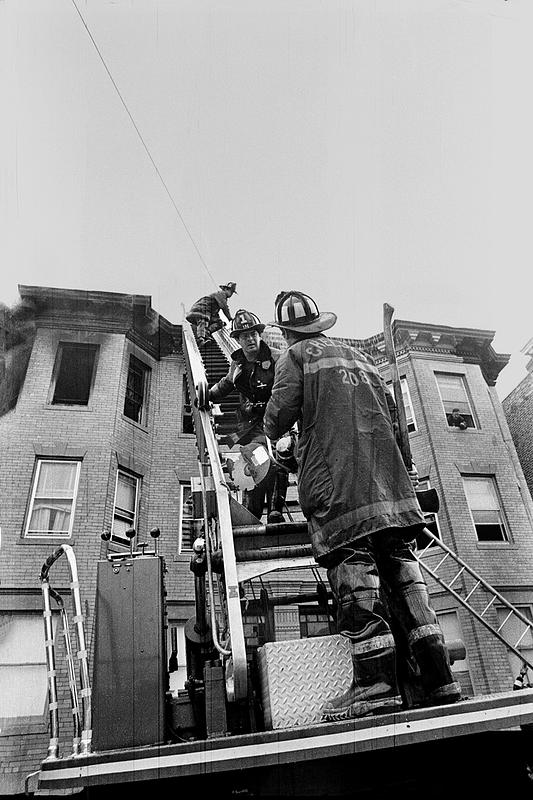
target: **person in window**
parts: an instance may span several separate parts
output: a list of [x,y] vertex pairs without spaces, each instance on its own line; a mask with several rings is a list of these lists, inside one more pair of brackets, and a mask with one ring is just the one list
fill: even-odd
[[264,417],[264,432],[274,440],[298,420],[298,492],[302,511],[307,519],[315,560],[327,569],[329,582],[337,604],[337,630],[349,639],[353,669],[353,682],[346,693],[331,700],[321,709],[324,722],[347,719],[402,706],[396,671],[396,648],[388,607],[399,625],[420,670],[426,700],[430,705],[461,699],[460,686],[453,679],[443,636],[430,602],[428,590],[415,554],[415,537],[426,524],[414,491],[417,470],[407,471],[395,436],[389,406],[389,392],[371,358],[352,346],[332,340],[323,333],[337,322],[335,313],[320,313],[314,301],[302,292],[294,291],[278,294],[273,325],[279,326],[289,347],[277,361],[274,384]]
[[[263,429],[263,419],[265,407],[270,395],[274,379],[274,365],[280,351],[270,348],[260,337],[265,327],[256,315],[244,309],[240,309],[235,314],[230,335],[240,343],[240,348],[232,353],[232,361],[227,375],[212,387],[209,392],[209,400],[217,404],[225,397],[236,389],[240,396],[237,428],[226,443],[232,446],[236,444],[244,446],[256,443],[266,446],[267,442]],[[284,521],[282,512],[285,501],[288,483],[288,470],[279,465],[272,460],[266,476],[252,489],[245,491],[243,505],[260,520],[265,502],[267,506],[267,522],[272,523]]]
[[454,408],[451,414],[448,419],[449,426],[453,427],[457,427],[463,430],[467,428],[467,424],[464,418],[460,413],[458,408]]
[[211,333],[223,327],[224,324],[219,315],[220,310],[229,322],[233,321],[231,315],[228,305],[228,301],[236,291],[236,283],[230,282],[219,286],[220,291],[202,297],[195,302],[186,316],[187,321],[189,321],[193,327],[199,344],[204,344],[208,339],[212,338]]

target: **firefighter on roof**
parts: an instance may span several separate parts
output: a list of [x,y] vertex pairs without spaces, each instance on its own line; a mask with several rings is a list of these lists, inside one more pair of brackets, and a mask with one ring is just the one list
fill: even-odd
[[[228,444],[245,446],[251,443],[268,444],[263,429],[263,415],[274,381],[274,363],[280,352],[272,350],[260,337],[265,327],[256,315],[244,309],[240,309],[235,313],[230,336],[238,341],[240,348],[233,352],[229,373],[209,390],[209,400],[217,404],[225,397],[236,389],[240,395],[237,430]],[[267,506],[268,523],[283,522],[282,514],[288,483],[288,471],[279,467],[272,462],[265,477],[251,490],[246,490],[243,505],[261,520],[265,498]]]
[[387,388],[372,360],[361,351],[323,335],[336,321],[335,313],[320,313],[314,301],[302,292],[292,291],[278,294],[273,325],[279,326],[289,346],[277,363],[272,395],[265,412],[264,429],[267,436],[275,440],[299,419],[298,465],[298,488],[301,507],[307,519],[316,561],[328,569],[328,578],[337,603],[337,630],[350,639],[354,677],[348,693],[333,699],[322,709],[323,720],[340,720],[398,707],[402,704],[396,673],[396,648],[380,588],[388,589],[390,605],[404,632],[419,668],[429,704],[460,700],[460,687],[453,679],[444,642],[414,550],[415,535],[425,523],[394,434]]
[[199,344],[203,344],[211,337],[211,333],[221,328],[224,324],[220,318],[219,311],[221,311],[229,322],[233,321],[228,306],[228,301],[236,291],[236,283],[231,282],[219,286],[220,290],[209,295],[202,297],[195,302],[186,316],[186,318],[196,330],[195,331]]

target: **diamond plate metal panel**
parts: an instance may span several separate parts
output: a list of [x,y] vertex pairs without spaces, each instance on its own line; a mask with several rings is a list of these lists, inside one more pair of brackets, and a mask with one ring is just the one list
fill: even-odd
[[350,685],[352,678],[352,663],[347,639],[339,634],[328,636],[268,643],[258,649],[258,659],[265,724],[267,728],[274,729],[312,724],[320,721],[320,710],[327,700],[344,692]]

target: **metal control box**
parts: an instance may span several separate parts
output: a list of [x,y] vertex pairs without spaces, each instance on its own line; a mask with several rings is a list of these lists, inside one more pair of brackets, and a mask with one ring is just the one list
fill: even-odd
[[311,638],[267,643],[257,650],[263,709],[266,727],[272,729],[306,725],[320,722],[322,706],[330,699],[346,691],[351,683],[353,670],[348,640],[340,634]]
[[165,740],[165,698],[167,687],[163,569],[163,559],[159,556],[139,556],[119,560],[98,562],[97,568],[96,619],[93,689],[93,746],[95,750],[102,750],[159,743]]

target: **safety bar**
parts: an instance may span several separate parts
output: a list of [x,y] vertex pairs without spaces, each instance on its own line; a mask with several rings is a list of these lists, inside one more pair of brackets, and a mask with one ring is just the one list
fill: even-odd
[[[50,741],[46,760],[58,759],[59,753],[59,723],[57,681],[55,661],[55,648],[50,601],[51,596],[59,606],[65,643],[74,728],[73,747],[73,756],[91,753],[92,724],[91,693],[87,653],[77,567],[73,549],[70,545],[62,544],[48,557],[42,566],[40,576],[44,611],[45,645],[47,666],[50,726]],[[83,728],[81,722],[78,693],[68,619],[62,598],[49,584],[49,572],[51,567],[62,555],[66,555],[69,566],[71,579],[70,584],[72,595],[78,646],[77,656],[79,661],[83,718]]]
[[[218,444],[208,411],[193,406],[194,410],[195,428],[199,422],[200,430],[196,429],[200,458],[200,470],[204,469],[204,445],[206,450],[212,475],[218,511],[218,531],[224,556],[224,582],[232,664],[226,666],[226,684],[228,699],[237,701],[246,698],[248,693],[247,664],[244,634],[241,612],[237,570],[228,492],[226,486],[226,477],[223,471],[218,452]],[[182,325],[184,345],[184,352],[190,385],[191,401],[200,394],[206,399],[208,388],[203,362],[190,324],[184,319]],[[228,684],[228,675],[232,678]]]

